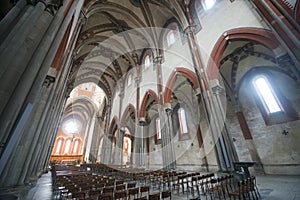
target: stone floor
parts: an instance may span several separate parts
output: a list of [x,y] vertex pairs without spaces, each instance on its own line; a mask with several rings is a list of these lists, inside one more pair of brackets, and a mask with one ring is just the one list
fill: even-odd
[[[266,175],[264,176],[257,176],[257,185],[262,198],[262,199],[267,200],[300,200],[300,176],[276,176]],[[55,199],[52,192],[51,177],[50,172],[41,176],[36,185],[28,191],[27,196],[19,199],[32,200],[50,200]],[[174,200],[187,199],[187,195],[179,195],[173,194],[172,199]],[[5,199],[0,197],[0,200],[4,199],[9,200],[9,198]],[[206,198],[201,198],[204,199]]]

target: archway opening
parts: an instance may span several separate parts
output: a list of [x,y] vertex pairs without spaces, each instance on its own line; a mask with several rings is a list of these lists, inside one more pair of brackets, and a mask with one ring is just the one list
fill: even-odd
[[83,162],[95,162],[100,161],[100,150],[99,148],[101,136],[104,120],[101,116],[104,115],[105,100],[106,96],[102,89],[94,83],[88,82],[90,83],[84,83],[79,85],[72,90],[66,103],[60,125],[57,131],[56,139],[50,160],[50,163],[55,164],[79,164]]
[[123,142],[123,152],[122,156],[123,154],[122,164],[125,165],[129,165],[131,162],[132,143],[131,135],[128,129],[129,128],[125,128],[125,130]]

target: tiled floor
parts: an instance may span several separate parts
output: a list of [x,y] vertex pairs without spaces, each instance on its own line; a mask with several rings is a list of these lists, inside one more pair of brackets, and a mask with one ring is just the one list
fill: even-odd
[[[267,200],[300,200],[300,176],[272,176],[266,175],[268,176],[257,176],[257,185],[259,189],[262,199]],[[25,200],[50,200],[55,199],[52,192],[51,177],[50,171],[49,173],[43,175],[37,182],[36,186],[29,190],[28,194],[26,196]],[[187,199],[187,195],[179,195],[173,194],[172,199],[174,200]],[[22,197],[18,199],[23,199]],[[204,199],[206,198],[201,198]]]

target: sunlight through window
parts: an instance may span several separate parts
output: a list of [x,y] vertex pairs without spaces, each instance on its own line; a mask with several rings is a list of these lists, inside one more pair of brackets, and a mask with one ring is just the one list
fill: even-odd
[[161,131],[160,124],[160,120],[158,117],[156,120],[156,130],[157,140],[160,140],[161,138]]
[[212,8],[216,2],[216,0],[203,0],[203,2],[202,3],[205,10],[208,10]]
[[60,138],[57,143],[56,152],[56,154],[59,154],[62,146],[62,141]]
[[168,46],[170,46],[175,43],[175,36],[174,31],[169,31],[167,35],[167,42]]
[[187,123],[186,118],[185,112],[181,107],[178,111],[178,112],[180,127],[181,134],[188,133]]
[[127,81],[127,86],[129,86],[131,84],[132,80],[132,74],[128,74]]
[[77,153],[79,142],[77,139],[74,144],[73,153],[73,154]]
[[81,124],[78,120],[74,119],[69,119],[71,120],[67,120],[63,125],[63,131],[68,134],[72,134],[79,133],[81,129]]
[[148,68],[150,65],[150,57],[148,54],[145,58],[144,62],[145,68]]
[[258,77],[260,78],[256,78],[254,82],[255,83],[255,87],[260,97],[264,103],[270,113],[273,113],[281,111],[280,105],[279,104],[269,84],[265,78],[263,77]]
[[64,153],[67,154],[69,153],[70,148],[71,144],[71,140],[67,140]]

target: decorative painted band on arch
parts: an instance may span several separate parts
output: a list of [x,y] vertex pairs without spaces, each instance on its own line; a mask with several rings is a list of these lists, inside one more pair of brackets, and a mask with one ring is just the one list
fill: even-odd
[[207,69],[207,73],[209,77],[210,80],[218,79],[219,75],[219,72],[220,62],[223,54],[230,41],[253,41],[261,44],[269,48],[270,49],[274,50],[280,46],[280,43],[272,32],[268,30],[257,28],[237,28],[239,29],[234,29],[226,31],[218,40],[215,45],[210,56]]

